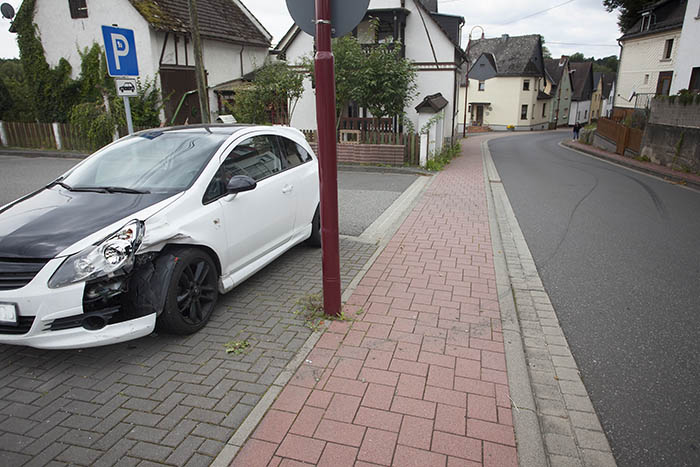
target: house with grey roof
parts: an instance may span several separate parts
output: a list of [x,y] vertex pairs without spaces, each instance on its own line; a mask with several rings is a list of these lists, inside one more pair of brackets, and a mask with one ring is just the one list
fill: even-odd
[[545,59],[546,83],[545,93],[549,94],[552,98],[552,103],[549,116],[550,128],[554,128],[568,125],[568,121],[572,94],[572,85],[569,64],[569,60],[567,56],[563,56],[559,59]]
[[590,122],[591,105],[593,93],[593,81],[592,62],[586,62],[574,63],[570,63],[572,82],[573,87],[572,100],[569,116],[569,125],[573,126],[577,123],[585,125]]
[[[427,97],[430,102],[447,101],[438,112],[443,119],[439,126],[440,131],[431,131],[431,146],[439,150],[443,141],[457,136],[457,118],[459,83],[464,77],[466,57],[461,47],[461,33],[465,18],[438,12],[438,0],[370,0],[369,9],[361,22],[351,34],[367,49],[379,43],[399,41],[402,57],[412,61],[416,70],[417,95],[405,110],[406,117],[410,120],[415,128],[422,128],[422,118],[431,110],[424,105]],[[314,39],[295,25],[287,32],[273,52],[280,59],[292,66],[301,59],[313,55]],[[298,102],[290,125],[303,129],[317,129],[314,88],[310,79],[306,79],[304,95]],[[371,113],[352,103],[341,115],[341,129],[347,123],[371,124]],[[375,19],[379,21],[375,31],[371,23]],[[440,94],[440,99],[434,100],[435,94]]]
[[[614,107],[622,109],[648,108],[651,100],[655,95],[669,95],[673,86],[674,71],[688,4],[688,0],[663,0],[650,5],[642,10],[638,19],[618,40],[621,48]],[[684,57],[697,57],[697,41],[700,36],[697,32],[688,44]],[[690,10],[690,27],[699,21],[694,17],[700,15],[696,1],[694,11]],[[689,70],[677,89],[688,86],[690,75]]]
[[484,38],[470,42],[468,49],[469,68],[468,75],[468,86],[462,90],[466,93],[467,115],[471,131],[476,131],[480,128],[487,127],[493,130],[513,129],[518,131],[548,129],[552,106],[552,95],[546,92],[546,74],[542,52],[541,35],[514,36],[504,35],[497,38]]
[[[183,96],[190,91],[196,91],[185,98],[175,123],[195,123],[200,121],[194,63],[194,55],[190,31],[188,0],[35,0],[34,19],[49,65],[56,66],[62,57],[71,64],[74,77],[79,74],[81,61],[80,51],[97,43],[104,47],[101,26],[116,26],[134,31],[140,80],[155,80],[166,100],[163,118],[170,122]],[[263,65],[268,55],[272,36],[239,0],[198,0],[198,13],[203,47],[203,60],[206,71],[210,108],[213,118],[219,113],[231,113],[225,109],[225,94],[213,92],[216,86],[244,75]],[[21,8],[32,3],[26,1]]]

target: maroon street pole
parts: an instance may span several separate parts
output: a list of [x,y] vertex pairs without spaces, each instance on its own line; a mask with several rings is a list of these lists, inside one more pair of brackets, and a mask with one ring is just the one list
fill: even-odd
[[338,211],[336,124],[334,59],[331,49],[331,15],[330,0],[315,0],[316,12],[316,40],[317,52],[315,58],[316,100],[318,135],[320,191],[321,205],[320,215],[321,221],[322,258],[324,310],[327,315],[338,316],[341,312],[341,293],[339,247]]

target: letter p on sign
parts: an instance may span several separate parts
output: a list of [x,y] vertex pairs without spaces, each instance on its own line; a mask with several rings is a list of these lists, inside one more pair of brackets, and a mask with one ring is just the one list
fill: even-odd
[[103,36],[109,75],[118,77],[125,76],[138,76],[138,66],[134,36],[133,30],[113,27],[109,26],[102,26]]

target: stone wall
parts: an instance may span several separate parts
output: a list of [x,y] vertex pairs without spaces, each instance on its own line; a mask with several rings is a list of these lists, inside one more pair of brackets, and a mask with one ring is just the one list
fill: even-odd
[[653,99],[651,111],[642,142],[642,148],[641,155],[648,157],[651,161],[670,168],[697,173],[700,173],[700,103],[681,104],[677,98],[674,103],[667,99]]
[[[404,154],[405,150],[403,145],[382,145],[360,144],[337,144],[337,157],[339,163],[376,164],[399,166],[404,165]],[[316,154],[318,152],[318,147],[316,142],[309,143]]]
[[690,128],[700,128],[700,103],[694,103],[685,105],[680,103],[678,97],[672,103],[668,98],[662,99],[657,98],[652,101],[650,117],[648,123],[662,125],[683,127]]

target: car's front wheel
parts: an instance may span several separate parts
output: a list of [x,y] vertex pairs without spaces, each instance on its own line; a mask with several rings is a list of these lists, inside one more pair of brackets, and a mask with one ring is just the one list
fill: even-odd
[[217,284],[218,280],[216,267],[208,254],[200,250],[192,248],[180,250],[177,254],[177,261],[168,288],[164,309],[159,318],[159,327],[166,332],[183,335],[193,333],[204,327],[213,312],[218,296]]
[[316,209],[312,222],[312,229],[311,236],[307,240],[308,246],[321,247],[321,234],[320,211],[320,204]]

